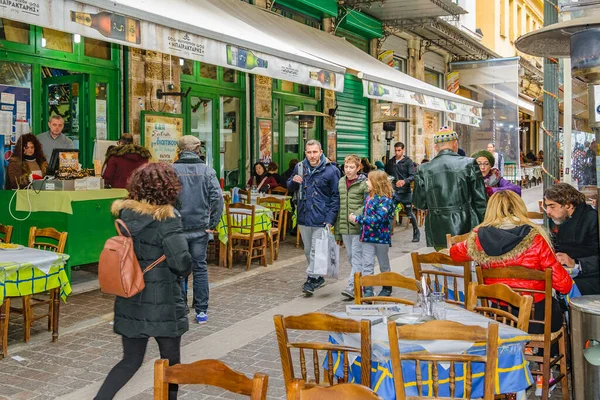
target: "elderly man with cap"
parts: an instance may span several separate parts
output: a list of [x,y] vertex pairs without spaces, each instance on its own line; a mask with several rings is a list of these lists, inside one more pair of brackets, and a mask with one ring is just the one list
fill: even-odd
[[486,193],[482,175],[478,166],[474,159],[458,155],[458,136],[451,128],[443,127],[434,138],[435,148],[437,155],[429,162],[420,166],[416,173],[413,201],[414,208],[428,211],[425,225],[427,245],[438,249],[446,247],[446,234],[457,235],[468,233],[483,220],[486,209]]
[[208,311],[209,289],[206,255],[209,236],[215,229],[222,215],[224,204],[223,198],[215,170],[204,163],[200,156],[201,141],[194,136],[186,135],[179,140],[178,147],[179,157],[173,166],[180,180],[182,187],[179,199],[179,210],[182,217],[183,227],[192,257],[193,289],[193,306],[195,310],[197,323],[202,324],[208,321]]

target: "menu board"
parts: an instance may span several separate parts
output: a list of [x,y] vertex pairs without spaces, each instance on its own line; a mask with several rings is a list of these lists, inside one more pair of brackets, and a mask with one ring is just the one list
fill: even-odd
[[178,142],[183,134],[183,116],[179,114],[157,113],[156,112],[142,111],[142,132],[143,144],[151,153],[151,162],[164,162],[173,163],[176,159]]

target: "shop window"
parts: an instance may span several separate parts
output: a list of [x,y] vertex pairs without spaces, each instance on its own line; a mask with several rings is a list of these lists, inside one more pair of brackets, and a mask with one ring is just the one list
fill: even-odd
[[217,78],[217,67],[214,65],[204,63],[200,63],[200,77],[202,78],[216,80]]
[[294,83],[289,81],[283,80],[282,79],[280,89],[283,91],[293,93],[294,91]]
[[213,120],[212,116],[213,104],[213,100],[193,96],[190,103],[191,107],[191,134],[199,138],[201,142],[201,154],[205,156],[205,161],[209,166],[214,167],[214,163],[212,147],[212,136]]
[[223,82],[232,83],[237,83],[237,71],[233,69],[225,68],[223,68]]
[[185,59],[181,59],[183,60],[182,71],[181,73],[185,75],[193,75],[194,71],[193,69],[194,63],[194,61],[193,60]]
[[42,28],[42,47],[48,49],[60,51],[69,53],[73,53],[73,35],[69,33],[54,30],[46,28]]
[[107,42],[90,38],[84,38],[84,52],[85,56],[97,58],[107,60],[111,60],[111,44]]
[[436,87],[441,87],[442,81],[441,74],[438,73],[434,71],[429,70],[425,70],[424,77],[424,81],[427,83]]
[[28,45],[30,44],[30,25],[23,23],[6,19],[0,19],[0,40],[4,40],[12,42],[17,43]]
[[31,87],[31,64],[25,64],[9,62],[0,62],[0,84],[8,86]]
[[229,186],[233,186],[238,184],[241,166],[240,120],[240,100],[238,97],[224,96],[220,96],[220,172],[219,176],[225,178],[225,185]]
[[298,88],[297,92],[300,94],[305,95],[310,95],[310,86],[306,85],[300,85],[300,84],[297,86]]

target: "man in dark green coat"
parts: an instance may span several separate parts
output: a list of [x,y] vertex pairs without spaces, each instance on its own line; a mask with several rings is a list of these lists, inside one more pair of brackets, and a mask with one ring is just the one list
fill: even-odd
[[446,247],[446,234],[457,235],[468,233],[483,220],[486,209],[486,193],[482,175],[474,159],[458,155],[458,138],[457,133],[445,126],[434,138],[435,148],[438,154],[428,163],[424,164],[419,167],[416,175],[413,202],[414,207],[421,210],[428,210],[425,225],[427,245],[437,249]]

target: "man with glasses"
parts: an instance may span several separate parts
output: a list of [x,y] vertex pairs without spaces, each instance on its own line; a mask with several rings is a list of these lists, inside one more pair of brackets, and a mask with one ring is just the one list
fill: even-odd
[[597,211],[587,204],[585,196],[570,185],[565,183],[559,183],[546,190],[544,194],[544,201],[546,214],[551,221],[550,226],[553,236],[557,259],[567,268],[571,270],[576,284],[583,295],[600,294],[600,263],[599,252],[598,219]]

